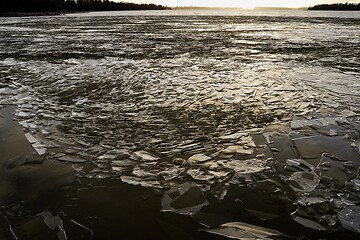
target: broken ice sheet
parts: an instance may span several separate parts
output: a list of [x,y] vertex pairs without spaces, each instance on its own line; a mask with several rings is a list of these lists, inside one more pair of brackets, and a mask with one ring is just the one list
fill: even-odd
[[161,203],[162,203],[162,207],[161,211],[166,212],[172,212],[184,215],[193,215],[197,212],[203,207],[209,204],[204,195],[202,191],[196,184],[187,182],[178,187],[171,189],[164,193]]
[[265,160],[253,159],[249,159],[245,160],[219,160],[218,163],[221,166],[230,170],[232,170],[238,173],[242,173],[244,174],[261,172],[262,171],[270,168]]
[[215,176],[211,174],[207,174],[199,168],[194,168],[192,169],[188,169],[187,172],[193,179],[201,181],[205,181],[215,178]]
[[66,232],[65,232],[64,228],[63,223],[59,215],[53,216],[50,212],[46,211],[39,214],[38,215],[43,217],[44,219],[44,223],[52,230],[56,230],[56,233],[59,240],[67,240]]
[[304,192],[310,192],[312,191],[319,185],[320,181],[320,177],[314,172],[296,172],[292,174],[287,182],[295,191]]
[[183,172],[186,170],[184,169],[186,168],[182,167],[172,166],[174,167],[169,167],[160,172],[159,175],[161,175],[164,179],[166,181],[173,179],[177,177]]
[[191,163],[199,163],[204,162],[212,159],[211,158],[211,157],[208,156],[204,154],[196,154],[194,155],[193,155],[187,160]]
[[324,135],[315,135],[313,136],[308,136],[296,138],[292,139],[295,145],[296,149],[300,156],[304,159],[311,159],[318,158],[322,157],[323,153],[328,153],[334,156],[340,160],[350,160],[358,162],[360,161],[358,153],[352,148],[349,141],[342,136],[337,136],[331,137]]
[[338,218],[345,229],[355,232],[360,233],[360,207],[358,206],[347,206],[337,214]]
[[245,223],[239,222],[229,222],[231,223],[226,223],[221,225],[220,227],[212,229],[206,229],[202,231],[222,236],[233,239],[245,240],[255,240],[264,239],[271,240],[273,236],[281,236],[282,234],[281,232],[271,229],[253,225]]

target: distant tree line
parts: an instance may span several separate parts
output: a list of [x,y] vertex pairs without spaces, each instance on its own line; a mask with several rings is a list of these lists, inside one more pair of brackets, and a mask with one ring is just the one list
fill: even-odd
[[335,4],[326,4],[316,5],[312,7],[309,7],[308,10],[330,10],[347,11],[360,11],[360,2],[359,4],[351,3],[339,3]]
[[62,11],[66,12],[71,11],[106,11],[129,10],[162,10],[167,8],[161,5],[149,4],[139,4],[124,2],[115,2],[107,0],[0,0],[0,12],[53,12]]

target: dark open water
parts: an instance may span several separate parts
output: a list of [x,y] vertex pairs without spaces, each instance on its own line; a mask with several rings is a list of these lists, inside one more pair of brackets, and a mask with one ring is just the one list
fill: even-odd
[[226,236],[238,239],[242,237],[286,239],[357,239],[360,228],[359,164],[360,140],[359,108],[360,98],[360,12],[269,11],[149,11],[145,12],[104,12],[45,17],[0,18],[0,136],[1,141],[0,172],[0,239],[161,239],[222,239]]

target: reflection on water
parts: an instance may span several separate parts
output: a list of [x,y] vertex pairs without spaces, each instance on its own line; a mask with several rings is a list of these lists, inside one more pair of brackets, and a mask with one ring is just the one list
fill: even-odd
[[[15,105],[15,117],[27,133],[21,138],[28,141],[25,152],[32,151],[31,159],[45,168],[48,163],[73,168],[81,182],[102,180],[100,194],[112,195],[104,179],[111,179],[111,183],[137,185],[154,190],[161,198],[149,211],[162,211],[194,216],[188,218],[207,228],[201,233],[193,233],[193,237],[212,236],[239,237],[244,228],[252,229],[252,237],[276,236],[281,233],[271,229],[256,229],[260,226],[274,228],[292,236],[301,228],[321,230],[326,238],[328,231],[341,230],[359,231],[348,226],[351,218],[356,218],[360,212],[350,205],[358,205],[359,178],[357,170],[360,162],[359,150],[359,37],[359,16],[355,12],[350,16],[340,12],[262,12],[242,11],[193,13],[172,11],[162,12],[127,12],[72,14],[63,16],[19,18],[4,18],[0,25],[1,36],[0,47],[0,102],[1,106]],[[106,231],[116,231],[104,223],[74,214],[77,209],[85,209],[81,193],[72,193],[68,200],[67,213],[103,236]],[[241,216],[216,211],[213,217],[207,216],[219,205],[226,210],[235,205]],[[106,209],[94,214],[106,218],[117,217]],[[59,224],[59,216],[43,212],[40,216],[51,219]],[[276,221],[289,218],[289,225],[284,227],[278,222],[271,226],[268,221]],[[92,232],[83,225],[79,234],[86,237]],[[80,223],[63,220],[72,229]],[[166,221],[160,217],[161,224],[155,229],[165,229]],[[15,169],[29,161],[16,160]],[[84,196],[95,190],[86,185]],[[170,229],[176,228],[179,220],[175,218]],[[70,181],[59,182],[59,186],[70,185]],[[115,192],[122,192],[126,188],[121,185]],[[248,191],[249,199],[239,194]],[[260,230],[264,235],[256,235]]]

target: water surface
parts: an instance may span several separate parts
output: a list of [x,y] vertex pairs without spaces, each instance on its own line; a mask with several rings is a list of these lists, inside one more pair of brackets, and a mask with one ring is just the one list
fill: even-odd
[[[39,155],[73,168],[82,182],[109,178],[112,186],[118,182],[119,189],[114,191],[98,190],[103,195],[116,198],[129,187],[121,184],[139,185],[158,192],[158,201],[155,212],[160,215],[159,229],[167,228],[160,210],[195,216],[187,219],[206,227],[199,234],[194,228],[191,236],[197,238],[223,231],[216,228],[229,222],[243,222],[276,229],[288,235],[298,236],[305,229],[304,234],[311,239],[314,232],[327,239],[333,230],[342,236],[349,234],[341,214],[349,210],[355,217],[360,213],[348,206],[359,204],[359,130],[360,12],[271,11],[134,11],[67,14],[62,16],[14,18],[2,18],[0,24],[0,102],[1,106],[16,105],[15,116],[26,133],[25,137]],[[67,213],[99,235],[106,237],[118,231],[101,218],[110,219],[119,217],[107,209],[89,216],[76,216],[76,209],[87,210],[84,198],[88,193],[76,193],[70,205],[81,206],[67,209]],[[186,208],[180,200],[178,208],[160,205],[160,197],[167,195],[169,189],[176,189],[191,185],[189,192],[205,202],[196,202]],[[173,229],[161,234],[156,230],[165,239],[175,233]],[[178,228],[181,221],[176,218],[171,229]],[[266,191],[273,195],[270,202],[266,200]],[[280,222],[286,219],[289,225],[284,227]],[[84,236],[88,236],[89,231],[83,228]],[[107,180],[99,183],[107,186]],[[110,200],[109,209],[114,207]]]

